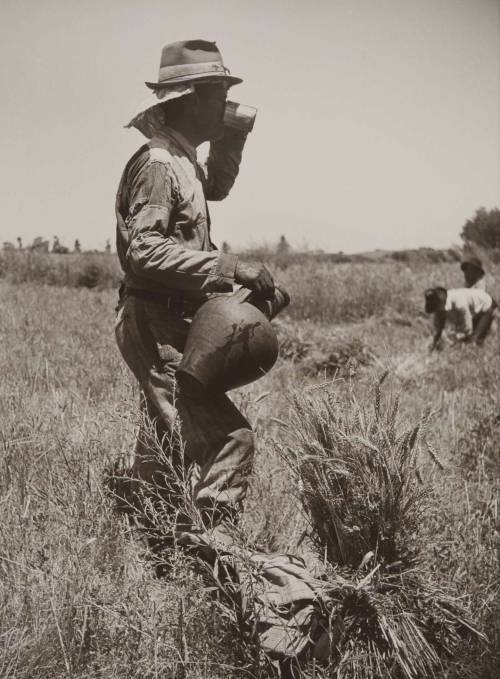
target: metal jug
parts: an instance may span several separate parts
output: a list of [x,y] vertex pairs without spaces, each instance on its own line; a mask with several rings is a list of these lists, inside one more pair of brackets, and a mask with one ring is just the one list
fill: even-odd
[[216,295],[203,304],[193,318],[181,362],[176,373],[181,392],[199,400],[210,394],[222,393],[255,381],[269,371],[278,357],[278,343],[276,334],[269,320],[288,304],[289,299],[287,294],[277,289],[274,300],[267,301],[261,300],[249,291],[243,289],[232,295]]

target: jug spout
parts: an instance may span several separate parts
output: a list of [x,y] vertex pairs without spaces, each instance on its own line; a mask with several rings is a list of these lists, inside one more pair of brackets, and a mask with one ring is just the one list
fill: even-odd
[[247,301],[255,306],[270,320],[274,319],[282,310],[288,306],[290,302],[290,298],[288,294],[283,288],[275,287],[274,297],[270,300],[265,299],[253,292],[247,297]]

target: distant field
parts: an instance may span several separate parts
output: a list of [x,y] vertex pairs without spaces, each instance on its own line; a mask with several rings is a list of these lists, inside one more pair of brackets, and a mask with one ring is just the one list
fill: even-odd
[[[268,251],[243,252],[240,256],[246,259],[263,260],[272,271],[278,284],[282,284],[292,295],[293,303],[289,310],[291,318],[325,322],[353,321],[381,315],[401,313],[415,315],[422,313],[423,291],[433,284],[459,288],[464,282],[458,263],[459,256],[453,251],[424,249],[381,254],[352,255],[295,253],[278,257],[270,255]],[[118,287],[123,275],[116,254],[92,253],[57,255],[26,251],[0,252],[0,277],[12,283],[33,283],[52,286],[79,287],[101,290]],[[496,295],[500,290],[500,264],[489,264],[488,283]]]
[[[110,462],[132,450],[138,392],[114,345],[113,322],[116,291],[107,288],[119,278],[115,257],[67,255],[26,261],[17,270],[2,257],[3,278],[0,282],[0,369],[3,377],[0,392],[0,673],[2,679],[170,678],[217,679],[258,675],[242,671],[232,628],[210,596],[199,577],[184,566],[182,553],[169,580],[157,581],[145,557],[144,547],[130,532],[124,520],[116,516],[103,489],[103,475]],[[433,284],[461,285],[461,273],[456,263],[410,263],[387,261],[375,264],[302,262],[273,267],[278,280],[291,291],[293,303],[288,316],[277,320],[285,354],[268,376],[232,395],[256,428],[259,450],[250,497],[245,507],[244,526],[248,536],[272,550],[302,551],[312,564],[312,546],[297,546],[305,525],[290,489],[289,476],[276,452],[276,441],[287,442],[287,425],[297,418],[291,406],[293,395],[322,385],[341,400],[351,393],[370,411],[376,379],[387,369],[386,395],[400,393],[402,418],[413,420],[428,407],[435,411],[429,433],[445,469],[441,472],[427,456],[420,460],[420,473],[433,482],[432,515],[425,522],[426,554],[435,578],[456,591],[497,647],[500,640],[499,604],[500,582],[497,559],[500,481],[499,332],[496,326],[482,351],[466,345],[429,355],[430,323],[422,313],[422,289]],[[465,646],[462,661],[480,679],[496,677],[494,650],[478,652]],[[190,663],[179,663],[180,602],[186,609],[182,627]],[[82,285],[80,276],[91,274],[90,265],[100,267],[96,286]],[[451,663],[446,677],[461,679],[465,675]],[[493,291],[498,295],[500,268],[492,270]],[[337,380],[332,381],[332,366],[340,369]]]
[[117,256],[113,254],[101,253],[81,253],[57,254],[32,251],[7,250],[0,253],[0,276],[14,283],[31,282],[55,286],[82,287],[104,289],[118,286],[121,278],[121,273]]
[[[118,286],[122,274],[116,253],[91,252],[60,254],[46,253],[35,250],[4,249],[0,254],[0,275],[15,283],[32,282],[73,287],[83,287],[103,289]],[[391,262],[396,262],[416,268],[426,264],[456,263],[460,256],[455,250],[435,250],[431,248],[424,248],[391,252],[381,251],[350,255],[342,253],[327,253],[291,252],[277,256],[271,248],[263,247],[253,250],[236,253],[243,258],[262,261],[274,269],[285,270],[289,268],[296,270],[302,267],[318,267],[323,270],[339,264],[377,264]]]

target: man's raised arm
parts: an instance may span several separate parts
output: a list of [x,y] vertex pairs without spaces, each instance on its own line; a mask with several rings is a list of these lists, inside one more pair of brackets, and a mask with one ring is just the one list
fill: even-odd
[[221,139],[211,142],[209,154],[203,169],[205,174],[205,193],[207,200],[215,201],[219,201],[225,198],[230,191],[238,174],[241,161],[243,148],[246,142],[247,134],[237,129],[226,127],[224,136]]

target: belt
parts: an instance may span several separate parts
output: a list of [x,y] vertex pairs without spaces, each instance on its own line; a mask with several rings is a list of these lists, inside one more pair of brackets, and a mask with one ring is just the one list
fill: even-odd
[[124,297],[131,296],[146,301],[160,304],[166,308],[175,312],[181,315],[192,317],[203,303],[204,299],[196,300],[188,299],[179,295],[142,289],[127,288],[124,292]]

